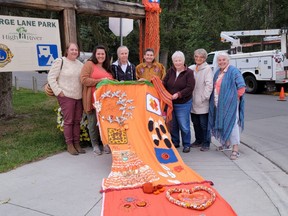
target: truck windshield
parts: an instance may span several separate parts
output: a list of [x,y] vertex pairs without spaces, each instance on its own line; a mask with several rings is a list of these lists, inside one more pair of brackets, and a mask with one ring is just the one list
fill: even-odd
[[210,65],[214,64],[213,63],[213,61],[215,54],[213,53],[214,54],[209,54],[206,60],[206,62]]

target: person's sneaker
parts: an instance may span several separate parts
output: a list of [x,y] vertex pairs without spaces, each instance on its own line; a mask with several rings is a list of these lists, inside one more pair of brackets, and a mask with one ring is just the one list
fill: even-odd
[[209,147],[202,147],[201,146],[200,151],[206,152],[204,151],[209,151]]
[[196,142],[194,142],[191,144],[190,145],[191,148],[197,148],[202,146],[202,143],[199,143],[195,141]]
[[109,154],[111,153],[110,147],[108,145],[104,145],[103,149],[104,151],[104,153]]
[[183,153],[189,153],[190,151],[190,147],[184,147],[183,149]]
[[174,144],[175,149],[176,148],[179,148],[181,146],[179,144],[177,145]]
[[97,155],[101,155],[102,153],[102,151],[98,148],[100,147],[95,146],[97,147],[93,147],[93,153]]

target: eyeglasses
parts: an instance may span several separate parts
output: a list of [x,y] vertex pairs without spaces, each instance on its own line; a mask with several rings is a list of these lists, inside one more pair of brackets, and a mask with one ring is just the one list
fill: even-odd
[[197,58],[202,58],[203,60],[204,56],[194,55],[195,60]]

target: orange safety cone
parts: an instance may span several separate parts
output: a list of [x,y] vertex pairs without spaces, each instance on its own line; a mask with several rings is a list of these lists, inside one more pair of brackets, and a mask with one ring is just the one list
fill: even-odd
[[284,87],[281,87],[281,91],[280,92],[278,101],[286,101],[284,90]]

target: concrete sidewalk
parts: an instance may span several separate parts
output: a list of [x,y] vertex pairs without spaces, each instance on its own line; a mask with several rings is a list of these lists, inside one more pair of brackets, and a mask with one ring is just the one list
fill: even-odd
[[[72,156],[65,152],[56,155],[37,162],[25,165],[9,172],[0,174],[0,216],[43,216],[47,215],[54,216],[99,216],[101,213],[102,201],[102,196],[99,192],[101,188],[101,183],[103,178],[108,176],[110,172],[111,162],[111,155],[105,155],[97,156],[93,154],[91,148],[86,148],[87,153],[79,156]],[[225,153],[216,151],[216,146],[212,144],[210,152],[200,152],[199,149],[193,149],[189,154],[183,154],[182,149],[178,149],[186,164],[205,178],[214,182],[214,187],[236,212],[239,216],[271,216],[288,215],[288,179],[287,175],[263,157],[244,145],[240,146],[241,157],[236,161],[232,161],[228,158],[230,153]]]

